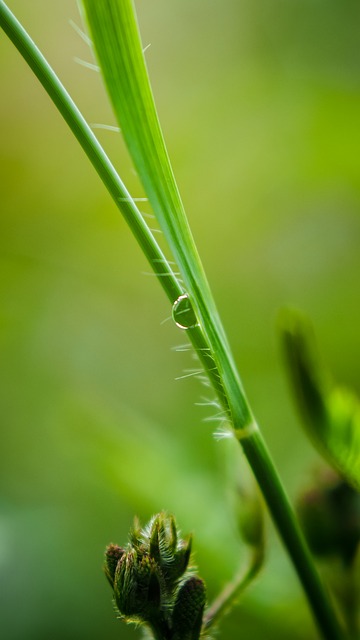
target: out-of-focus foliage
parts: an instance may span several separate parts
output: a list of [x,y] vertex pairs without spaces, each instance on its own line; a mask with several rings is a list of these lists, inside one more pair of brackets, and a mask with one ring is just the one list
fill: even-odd
[[360,620],[360,564],[360,493],[340,476],[331,469],[320,467],[311,481],[298,500],[297,509],[307,540],[314,555],[320,560],[327,582],[336,598],[340,610],[350,636],[355,638],[359,636]]
[[348,390],[332,383],[329,374],[323,366],[316,350],[311,324],[297,313],[283,310],[279,325],[288,374],[296,401],[309,435],[313,442],[325,459],[359,490],[360,486],[360,404],[358,398]]
[[[197,565],[213,597],[247,553],[237,539],[235,518],[227,501],[226,458],[239,455],[230,442],[216,443],[211,436],[217,425],[201,421],[206,412],[194,406],[204,392],[195,380],[173,380],[192,365],[189,355],[170,351],[184,338],[169,319],[168,304],[154,278],[143,275],[148,269],[140,252],[96,176],[52,104],[3,34],[0,39],[1,93],[0,329],[1,371],[0,616],[6,640],[133,638],[137,632],[119,624],[113,615],[108,586],[101,572],[103,549],[110,540],[124,540],[135,512],[144,521],[161,508],[175,514],[183,531],[194,531]],[[308,470],[318,460],[298,428],[280,363],[273,327],[278,308],[288,303],[303,309],[314,321],[321,348],[336,379],[359,392],[360,316],[359,281],[360,201],[360,54],[358,44],[359,3],[230,0],[225,2],[140,0],[137,5],[149,68],[168,146],[187,212],[251,402],[292,496],[305,483]],[[59,3],[8,1],[48,58],[90,122],[114,124],[98,74],[73,62],[75,57],[91,60],[87,46],[69,25],[69,18],[79,22],[74,0]],[[317,637],[302,594],[285,555],[274,537],[265,573],[222,627],[222,638],[246,637],[307,639]],[[99,136],[134,196],[142,196],[119,134],[99,129]]]

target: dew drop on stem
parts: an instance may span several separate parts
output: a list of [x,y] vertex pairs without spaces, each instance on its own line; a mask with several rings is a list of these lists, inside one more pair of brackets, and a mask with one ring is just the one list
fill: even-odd
[[188,294],[185,293],[179,296],[174,303],[172,309],[172,316],[177,327],[181,329],[187,330],[196,327],[198,323],[195,313],[189,298]]

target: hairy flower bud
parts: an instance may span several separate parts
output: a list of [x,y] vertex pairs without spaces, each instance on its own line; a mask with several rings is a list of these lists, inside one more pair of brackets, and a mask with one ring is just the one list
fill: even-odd
[[143,530],[136,519],[129,536],[129,545],[124,549],[113,544],[107,548],[105,556],[105,572],[114,592],[114,599],[121,617],[127,622],[143,623],[149,626],[156,638],[167,640],[199,640],[205,603],[205,586],[202,580],[194,575],[194,569],[188,570],[191,551],[191,537],[184,540],[180,538],[174,518],[164,513],[160,513],[152,519]]
[[106,548],[105,555],[105,559],[104,570],[107,577],[109,581],[111,586],[114,587],[114,581],[116,569],[119,561],[125,552],[122,548],[115,544],[111,544]]
[[199,577],[193,576],[185,581],[180,587],[177,595],[172,617],[172,621],[174,632],[172,640],[197,640],[200,634],[204,608],[206,600],[206,592],[204,583]]
[[122,556],[117,566],[114,582],[114,589],[115,601],[121,615],[127,618],[143,620],[151,622],[154,615],[154,611],[160,606],[160,587],[156,563],[148,554],[140,555],[135,550],[131,550]]

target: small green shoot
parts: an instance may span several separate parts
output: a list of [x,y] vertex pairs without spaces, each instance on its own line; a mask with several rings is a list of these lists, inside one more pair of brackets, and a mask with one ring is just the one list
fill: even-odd
[[296,312],[284,311],[281,316],[279,324],[288,373],[297,403],[301,412],[308,435],[318,450],[331,465],[359,490],[360,486],[360,402],[351,392],[332,383],[330,377],[323,367],[317,355],[312,328],[308,320]]

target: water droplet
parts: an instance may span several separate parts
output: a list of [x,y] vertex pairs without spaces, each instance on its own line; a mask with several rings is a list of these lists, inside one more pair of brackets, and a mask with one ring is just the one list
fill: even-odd
[[198,322],[193,308],[189,298],[187,294],[183,294],[177,298],[173,305],[172,311],[172,315],[175,323],[178,328],[187,330],[193,328],[198,325]]

